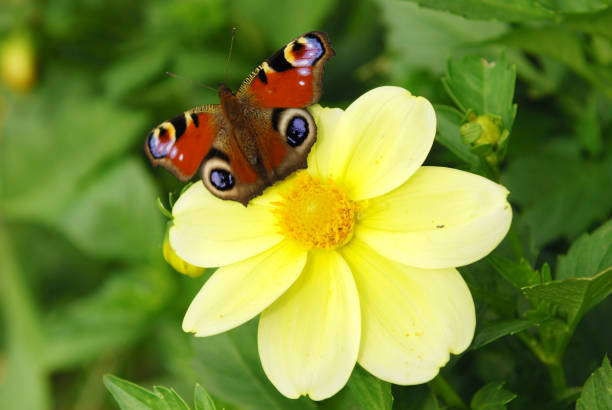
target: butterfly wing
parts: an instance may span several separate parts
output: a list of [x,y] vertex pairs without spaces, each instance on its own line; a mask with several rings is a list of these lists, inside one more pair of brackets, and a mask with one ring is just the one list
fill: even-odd
[[145,140],[145,151],[153,166],[161,165],[172,173],[181,181],[187,181],[193,177],[212,145],[219,128],[225,124],[218,105],[207,105],[186,112],[162,123],[151,131]]
[[279,50],[258,67],[252,73],[242,84],[237,93],[238,96],[246,96],[251,100],[253,105],[262,107],[285,108],[304,107],[316,103],[321,95],[321,86],[325,62],[335,54],[330,44],[326,33],[314,31],[300,36]]

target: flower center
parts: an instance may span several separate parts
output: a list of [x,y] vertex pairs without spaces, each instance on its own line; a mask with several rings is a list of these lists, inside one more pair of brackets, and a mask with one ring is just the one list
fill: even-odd
[[351,237],[357,210],[357,204],[348,198],[343,190],[332,181],[322,181],[309,175],[305,172],[300,172],[295,178],[292,186],[282,194],[282,201],[273,203],[278,207],[274,210],[282,234],[289,238],[299,241],[309,248],[329,249],[338,247],[346,243]]

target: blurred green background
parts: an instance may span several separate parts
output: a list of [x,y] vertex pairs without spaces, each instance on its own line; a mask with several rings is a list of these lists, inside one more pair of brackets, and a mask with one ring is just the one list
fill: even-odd
[[[173,271],[160,257],[165,221],[155,202],[181,187],[167,171],[150,167],[142,149],[144,137],[153,126],[197,105],[219,102],[214,92],[165,75],[166,70],[215,87],[222,80],[235,89],[254,67],[294,37],[311,30],[326,31],[337,54],[325,67],[323,105],[344,107],[368,89],[382,85],[400,85],[436,104],[454,105],[440,80],[446,69],[447,59],[475,55],[494,60],[503,52],[518,72],[515,100],[519,108],[501,178],[511,191],[516,223],[531,264],[552,263],[582,233],[593,229],[612,215],[612,101],[612,11],[608,0],[523,0],[508,8],[502,2],[452,1],[392,2],[384,0],[236,1],[212,0],[151,1],[95,0],[3,0],[0,7],[0,309],[0,409],[116,409],[102,382],[102,374],[111,373],[146,386],[163,383],[189,398],[198,381],[226,408],[262,408],[315,407],[309,400],[292,401],[282,398],[266,380],[257,362],[254,322],[223,335],[194,341],[179,328],[188,304],[208,275],[192,280]],[[488,381],[501,380],[518,396],[511,408],[537,408],[550,399],[543,386],[547,370],[516,339],[508,337],[452,362],[445,374],[460,394],[467,397]],[[612,346],[612,314],[610,299],[591,312],[580,325],[565,357],[568,384],[580,386]],[[513,296],[508,284],[483,263],[462,269],[478,305],[479,323],[498,317],[498,310],[490,310],[488,294]],[[435,144],[427,163],[471,169],[443,145]],[[396,408],[424,401],[426,388],[393,388]],[[232,26],[238,28],[227,80],[225,74]]]

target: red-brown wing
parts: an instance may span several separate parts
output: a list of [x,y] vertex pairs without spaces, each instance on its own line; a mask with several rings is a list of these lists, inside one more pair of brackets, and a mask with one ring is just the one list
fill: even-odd
[[217,105],[207,105],[184,113],[160,124],[150,132],[145,141],[145,152],[154,166],[160,165],[172,172],[180,181],[187,181],[193,177],[211,147],[220,127],[219,121],[224,121]]
[[253,72],[243,83],[238,91],[237,96],[247,96],[255,106],[278,108],[304,107],[317,102],[321,95],[321,87],[324,65],[327,60],[335,54],[328,40],[326,33],[313,31],[305,34],[297,38],[278,51],[257,68]]

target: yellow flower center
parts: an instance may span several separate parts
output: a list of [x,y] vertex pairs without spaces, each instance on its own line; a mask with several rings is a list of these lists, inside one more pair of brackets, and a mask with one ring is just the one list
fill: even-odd
[[330,249],[343,245],[351,238],[357,211],[357,204],[349,199],[342,188],[338,186],[332,181],[323,181],[304,172],[300,172],[294,179],[291,187],[282,193],[282,201],[273,203],[278,207],[274,211],[282,234],[289,238],[299,241],[309,248]]

